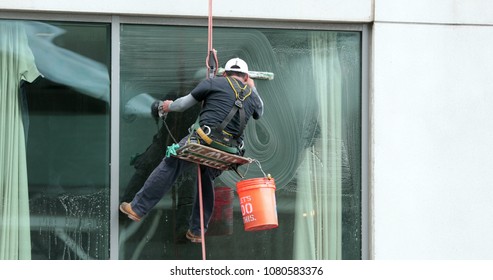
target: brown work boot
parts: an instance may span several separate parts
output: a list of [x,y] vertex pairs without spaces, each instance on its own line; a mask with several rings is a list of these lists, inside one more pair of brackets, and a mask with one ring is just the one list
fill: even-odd
[[186,238],[190,240],[191,242],[196,243],[201,243],[202,241],[202,239],[200,235],[197,235],[193,234],[189,229],[186,234]]
[[141,220],[140,216],[139,216],[133,211],[130,203],[124,202],[122,203],[121,203],[119,208],[121,212],[122,212],[128,216],[131,219],[138,222]]

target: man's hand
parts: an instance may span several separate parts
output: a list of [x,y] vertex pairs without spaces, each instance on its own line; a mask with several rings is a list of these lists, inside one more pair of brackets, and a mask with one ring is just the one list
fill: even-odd
[[173,101],[171,100],[166,100],[164,101],[163,102],[163,103],[161,107],[161,110],[166,113],[171,112],[169,111],[169,107]]
[[251,76],[247,76],[246,83],[250,88],[254,88],[255,86],[254,80],[249,77]]

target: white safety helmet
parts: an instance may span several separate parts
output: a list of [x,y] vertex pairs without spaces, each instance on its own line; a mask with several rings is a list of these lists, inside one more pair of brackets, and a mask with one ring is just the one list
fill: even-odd
[[247,63],[243,60],[239,58],[233,58],[228,61],[225,66],[225,71],[241,72],[242,73],[248,74],[248,67]]

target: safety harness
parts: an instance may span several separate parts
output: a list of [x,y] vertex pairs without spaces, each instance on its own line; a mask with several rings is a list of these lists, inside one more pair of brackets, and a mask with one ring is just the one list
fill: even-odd
[[[247,84],[241,87],[236,79],[228,77],[225,77],[235,94],[236,99],[232,108],[229,113],[219,126],[213,127],[211,128],[205,125],[201,127],[199,124],[199,117],[192,128],[201,139],[208,145],[219,150],[234,154],[238,154],[239,150],[243,148],[243,144],[240,138],[246,126],[246,117],[243,102],[252,94],[252,90]],[[237,113],[239,113],[240,123],[239,131],[237,135],[233,135],[225,130],[226,127]]]

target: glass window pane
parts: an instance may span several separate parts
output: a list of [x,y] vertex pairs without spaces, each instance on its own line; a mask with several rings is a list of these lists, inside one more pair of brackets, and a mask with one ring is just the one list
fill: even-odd
[[[25,135],[16,139],[15,147],[24,151],[26,172],[16,172],[23,180],[14,186],[20,192],[28,191],[28,196],[2,197],[2,205],[26,205],[30,222],[30,232],[17,240],[23,244],[31,244],[32,259],[109,259],[109,91],[110,87],[109,74],[110,59],[109,24],[26,21],[0,21],[0,42],[11,42],[10,47],[2,45],[2,76],[18,83],[7,92],[1,91],[2,98],[17,99],[7,108],[18,135]],[[37,70],[42,75],[32,79],[18,79],[18,69],[8,63],[7,57],[26,63],[27,75]],[[0,171],[12,174],[12,170],[5,170],[10,158],[2,153]],[[13,219],[12,215],[2,212],[2,219]],[[1,134],[3,144],[9,135]],[[13,107],[16,103],[21,106],[18,112]],[[2,182],[1,188],[9,187]],[[9,229],[2,227],[2,231]]]
[[[275,80],[257,80],[256,85],[265,103],[265,114],[261,120],[249,122],[246,132],[246,156],[259,160],[263,171],[273,176],[277,187],[276,194],[279,228],[254,232],[244,231],[236,187],[240,177],[231,171],[225,172],[216,180],[216,193],[225,186],[235,193],[233,199],[227,200],[233,209],[233,216],[220,216],[211,223],[206,239],[208,259],[361,259],[361,32],[230,28],[214,28],[214,43],[221,67],[230,58],[239,56],[248,62],[250,70],[274,72]],[[165,121],[171,132],[162,124],[151,117],[150,108],[154,100],[175,99],[186,94],[202,79],[206,78],[205,61],[207,53],[207,29],[199,27],[123,25],[121,36],[121,100],[122,104],[120,182],[121,201],[130,201],[153,169],[162,159],[167,147],[184,136],[197,117],[198,107],[179,113],[170,113]],[[173,188],[140,223],[131,222],[125,215],[120,215],[120,259],[201,259],[201,247],[184,241],[184,237],[193,200],[194,172],[181,177]],[[261,169],[254,164],[240,167],[246,178],[264,177]]]

